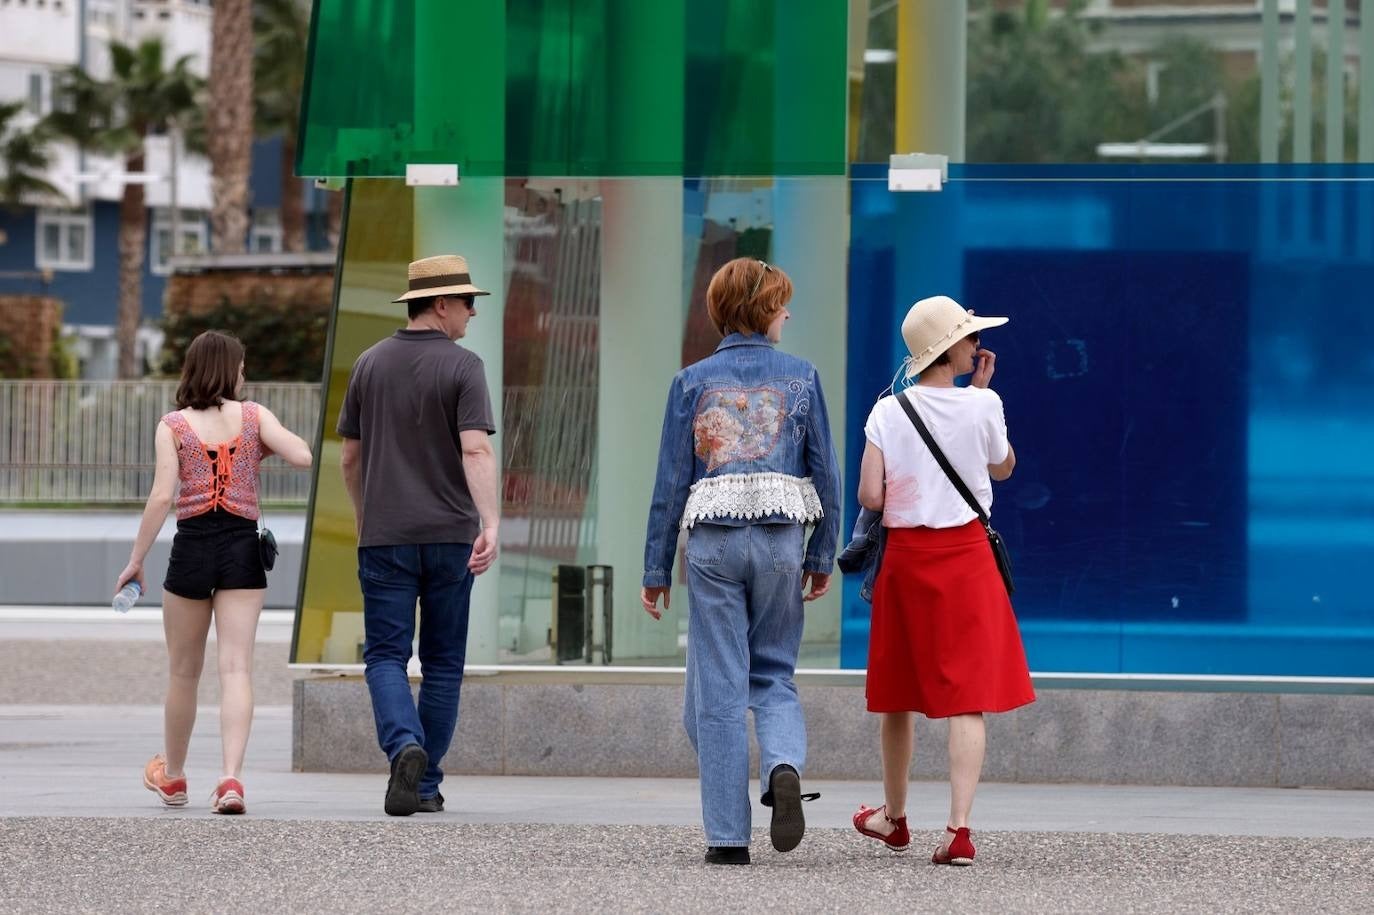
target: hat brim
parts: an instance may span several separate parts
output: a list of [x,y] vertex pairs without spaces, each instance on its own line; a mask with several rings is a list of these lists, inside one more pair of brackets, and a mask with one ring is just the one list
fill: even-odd
[[469,295],[473,296],[490,295],[491,293],[470,284],[449,286],[409,291],[391,302],[398,303],[419,298],[429,298],[446,295],[452,295],[456,296]]
[[912,380],[958,341],[973,333],[1007,324],[1010,318],[999,317],[970,315],[968,320],[960,324],[947,344],[930,353],[920,360],[913,359],[909,364],[905,376],[906,380]]

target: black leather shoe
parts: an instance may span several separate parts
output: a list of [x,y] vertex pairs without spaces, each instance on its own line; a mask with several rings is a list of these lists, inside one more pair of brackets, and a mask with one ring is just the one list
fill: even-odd
[[418,813],[432,813],[443,812],[444,808],[444,799],[441,793],[437,793],[433,796],[427,798],[423,797],[419,799],[417,810]]
[[418,783],[428,765],[427,753],[417,744],[409,744],[401,750],[391,764],[391,773],[384,804],[384,810],[389,816],[408,816],[413,814],[419,809]]
[[709,864],[732,865],[750,865],[750,855],[747,847],[728,846],[730,847],[709,847],[705,854],[705,863]]
[[773,847],[780,852],[787,852],[796,848],[801,842],[805,829],[801,790],[799,775],[794,767],[785,764],[774,767],[770,775],[768,793],[772,808],[770,836]]

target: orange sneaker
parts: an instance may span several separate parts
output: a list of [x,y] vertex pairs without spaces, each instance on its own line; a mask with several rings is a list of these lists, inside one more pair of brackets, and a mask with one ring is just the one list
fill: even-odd
[[145,787],[154,792],[165,806],[178,807],[186,805],[188,800],[186,779],[184,775],[176,778],[169,778],[166,771],[166,758],[159,752],[146,764],[143,780]]
[[212,812],[220,814],[243,814],[246,810],[243,784],[235,777],[223,777],[219,782],[212,796]]

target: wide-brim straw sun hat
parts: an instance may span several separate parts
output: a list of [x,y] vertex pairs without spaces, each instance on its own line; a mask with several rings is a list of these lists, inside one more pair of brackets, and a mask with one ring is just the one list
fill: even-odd
[[403,302],[411,299],[444,295],[489,295],[490,293],[472,284],[467,262],[464,257],[456,255],[439,255],[411,262],[408,269],[408,291],[392,302]]
[[911,355],[906,377],[912,378],[928,367],[937,358],[957,342],[970,334],[1008,323],[1008,317],[976,316],[950,297],[941,295],[922,299],[910,308],[902,324],[901,333]]

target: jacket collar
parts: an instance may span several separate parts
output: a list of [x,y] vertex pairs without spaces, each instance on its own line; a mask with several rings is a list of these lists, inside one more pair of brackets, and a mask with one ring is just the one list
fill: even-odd
[[729,348],[740,346],[763,346],[774,347],[773,343],[763,333],[745,334],[736,332],[726,336],[716,348],[716,352]]

